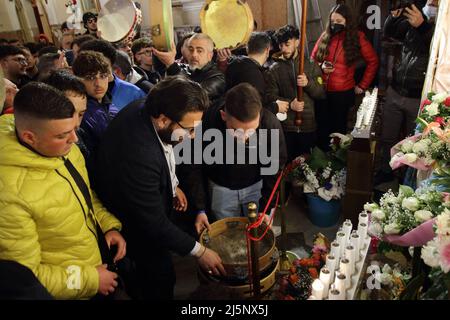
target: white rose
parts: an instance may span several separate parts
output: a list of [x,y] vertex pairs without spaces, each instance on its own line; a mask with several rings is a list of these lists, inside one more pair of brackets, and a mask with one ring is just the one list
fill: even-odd
[[436,94],[432,97],[432,101],[439,104],[445,101],[448,95],[446,92],[444,92],[442,93]]
[[387,264],[385,264],[382,269],[382,272],[387,274],[391,274],[392,272],[392,268]]
[[392,223],[385,226],[384,229],[385,234],[390,235],[394,235],[399,234],[400,230],[399,226],[395,223]]
[[427,243],[427,245],[422,248],[421,253],[421,257],[427,265],[433,268],[438,267],[439,265],[440,259],[438,250],[436,240],[432,240]]
[[421,223],[431,219],[433,216],[432,212],[431,212],[427,210],[419,210],[414,213],[415,220]]
[[386,216],[383,210],[379,209],[375,209],[372,213],[371,217],[379,221],[384,220]]
[[372,212],[373,210],[378,209],[378,205],[375,203],[366,203],[364,206],[364,210],[369,211],[367,212]]
[[412,153],[405,154],[405,160],[409,163],[415,163],[413,162],[417,161],[418,157],[416,154]]
[[371,222],[368,228],[368,232],[369,234],[378,238],[380,238],[382,233],[383,233],[383,228],[381,224],[380,223],[372,222]]
[[409,197],[402,200],[402,207],[405,209],[407,209],[414,212],[418,210],[419,208],[419,202],[417,198],[413,197]]
[[412,149],[415,154],[420,154],[420,153],[424,154],[428,152],[428,145],[427,143],[423,141],[420,141],[415,143],[414,144],[412,148]]
[[445,212],[438,216],[436,220],[437,234],[443,236],[450,236],[450,214],[448,209],[446,207]]
[[408,140],[404,142],[401,146],[401,151],[404,153],[408,153],[412,152],[413,148],[414,142],[410,140]]
[[430,116],[434,116],[439,114],[439,104],[434,102],[426,108],[427,112]]
[[386,273],[382,273],[380,276],[380,281],[383,285],[387,286],[391,286],[392,284],[392,276],[390,274]]

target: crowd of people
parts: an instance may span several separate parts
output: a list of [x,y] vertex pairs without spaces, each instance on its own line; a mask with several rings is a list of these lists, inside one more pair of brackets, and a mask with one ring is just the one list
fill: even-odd
[[[0,105],[0,278],[9,277],[0,287],[0,298],[73,299],[106,299],[125,287],[127,296],[134,299],[164,300],[173,298],[175,282],[172,252],[185,256],[194,256],[203,270],[215,275],[226,275],[220,255],[198,243],[198,234],[211,227],[211,222],[226,217],[247,215],[247,203],[256,202],[261,212],[268,202],[279,171],[290,161],[300,155],[308,154],[316,145],[326,150],[331,132],[347,133],[348,112],[355,106],[355,98],[374,84],[380,61],[371,43],[358,28],[348,6],[339,4],[331,10],[326,28],[305,63],[304,74],[298,74],[300,33],[296,27],[287,25],[270,32],[252,32],[244,54],[238,56],[228,49],[215,50],[212,38],[200,32],[188,34],[167,52],[157,50],[150,39],[138,36],[118,45],[103,40],[96,27],[97,15],[90,13],[84,15],[85,34],[76,36],[63,24],[60,49],[46,41],[39,43],[2,42],[0,46],[0,70],[6,94]],[[383,136],[386,150],[401,139],[399,129],[404,120],[409,134],[413,131],[433,28],[433,10],[413,7],[393,11],[385,24],[385,36],[395,38],[403,43],[401,60],[394,70],[394,80],[387,92],[387,105],[384,109]],[[187,230],[176,223],[181,211],[190,217],[192,230]],[[206,132],[217,132],[233,146],[230,153],[229,145],[204,136]],[[355,69],[360,64],[366,65],[361,79],[355,80]],[[254,149],[268,150],[269,162],[259,152],[255,158],[250,157]],[[383,168],[379,178],[385,182],[393,174]],[[304,89],[303,101],[297,99],[297,86]],[[299,127],[295,123],[295,116],[300,111],[303,121]],[[436,8],[436,1],[429,0],[425,8]],[[273,166],[271,174],[262,174],[263,170]],[[208,153],[216,160],[211,162],[203,156]],[[276,117],[285,113],[287,120],[281,121]],[[198,152],[196,140],[203,135]],[[180,156],[191,161],[179,163]],[[182,154],[177,153],[182,144]]]

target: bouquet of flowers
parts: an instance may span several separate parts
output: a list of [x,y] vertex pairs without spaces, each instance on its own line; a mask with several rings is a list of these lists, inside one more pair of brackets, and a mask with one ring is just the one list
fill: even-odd
[[367,204],[364,207],[365,212],[370,214],[371,218],[371,222],[369,228],[369,233],[373,236],[401,246],[421,246],[433,238],[433,218],[440,214],[450,207],[450,203],[448,195],[438,191],[433,187],[422,188],[415,191],[409,187],[405,186],[401,186],[397,196],[390,190],[382,196],[379,205],[375,203]]
[[[442,93],[436,94],[432,92],[428,94],[428,98],[422,104],[420,108],[420,114],[419,118],[423,120],[426,123],[439,123],[443,129],[450,118],[450,93]],[[419,127],[419,131],[422,132],[425,130],[426,126],[422,121],[418,122]]]
[[340,199],[344,195],[346,178],[346,165],[347,151],[353,138],[349,135],[344,135],[337,133],[331,135],[332,139],[330,144],[331,150],[326,153],[317,147],[313,149],[311,156],[307,159],[301,157],[296,161],[300,161],[300,166],[292,171],[293,177],[303,182],[304,193],[314,193],[328,202],[333,199]]

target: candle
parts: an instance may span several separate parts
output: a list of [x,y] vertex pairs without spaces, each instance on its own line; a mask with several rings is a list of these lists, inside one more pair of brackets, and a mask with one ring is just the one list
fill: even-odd
[[348,245],[345,249],[345,257],[349,260],[350,274],[351,275],[353,275],[355,272],[355,249],[352,245]]
[[339,272],[336,272],[336,276],[334,285],[336,289],[345,294],[346,290],[346,277],[343,273]]
[[358,228],[358,234],[360,237],[359,246],[360,250],[363,250],[365,247],[365,243],[367,236],[367,231],[368,227],[366,223],[359,223]]
[[[339,261],[341,255],[340,252],[340,245],[337,241],[333,241],[331,244],[331,248],[330,253],[333,257],[334,256],[336,261]],[[336,265],[335,267],[337,267]]]
[[353,232],[351,236],[350,241],[351,245],[355,248],[355,263],[359,261],[360,259],[360,248],[359,243],[360,245],[360,239],[359,235],[355,232]]
[[323,267],[320,272],[320,274],[319,278],[322,282],[324,286],[324,298],[327,298],[328,295],[331,278],[331,274],[330,270],[326,267]]
[[344,221],[343,227],[343,231],[345,234],[345,238],[348,243],[349,238],[351,234],[352,226],[352,222],[348,219]]
[[321,280],[320,279],[316,279],[312,284],[312,295],[318,300],[322,300],[323,298],[324,286]]
[[346,300],[342,298],[342,294],[341,293],[338,289],[332,288],[331,290],[330,288],[329,295],[329,300]]
[[368,214],[364,212],[361,212],[359,215],[359,223],[363,223],[368,224]]
[[336,236],[336,240],[340,247],[340,253],[339,257],[343,255],[344,253],[344,249],[346,245],[347,241],[345,237],[345,233],[343,231],[339,231]]
[[[330,273],[330,279],[334,279],[334,275],[336,267],[336,259],[333,255],[329,254],[328,254],[326,258],[326,266]],[[331,283],[331,280],[330,281]]]
[[351,286],[351,272],[349,260],[346,258],[340,260],[340,275],[344,275],[345,277],[345,289],[349,289]]

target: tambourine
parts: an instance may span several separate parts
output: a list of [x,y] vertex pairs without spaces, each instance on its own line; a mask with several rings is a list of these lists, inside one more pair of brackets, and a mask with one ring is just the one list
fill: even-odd
[[101,34],[102,39],[115,44],[125,41],[134,36],[135,33],[142,20],[142,16],[140,10],[138,10],[132,0],[108,0],[102,7],[97,20],[97,27]]
[[155,48],[161,51],[170,51],[171,45],[174,40],[174,32],[172,10],[172,0],[150,0],[149,3],[150,19],[152,40]]
[[254,28],[254,17],[248,4],[240,0],[207,0],[200,12],[200,19],[202,32],[210,36],[214,42],[217,49],[228,48],[235,49],[247,43]]

